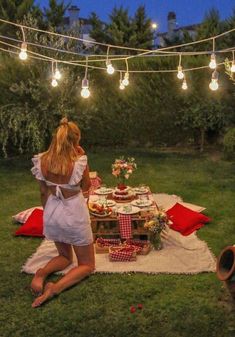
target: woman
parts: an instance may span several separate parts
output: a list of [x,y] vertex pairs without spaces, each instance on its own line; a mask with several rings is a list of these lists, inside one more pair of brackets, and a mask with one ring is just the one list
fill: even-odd
[[[32,169],[32,173],[39,182],[41,195],[41,199],[44,210],[43,220],[44,222],[44,234],[46,238],[54,241],[59,255],[50,260],[45,267],[39,269],[36,273],[32,281],[31,286],[32,291],[39,295],[32,304],[32,307],[37,307],[49,299],[75,284],[94,271],[95,265],[93,239],[88,209],[83,194],[89,190],[90,186],[89,171],[87,163],[87,157],[82,149],[79,145],[80,137],[80,131],[76,124],[72,122],[68,122],[67,118],[63,118],[53,137],[50,147],[47,151],[34,157],[33,160],[34,166]],[[77,258],[78,265],[72,269],[59,280],[55,283],[49,282],[44,286],[44,282],[47,276],[54,272],[62,270],[69,266],[72,262],[72,247]]]

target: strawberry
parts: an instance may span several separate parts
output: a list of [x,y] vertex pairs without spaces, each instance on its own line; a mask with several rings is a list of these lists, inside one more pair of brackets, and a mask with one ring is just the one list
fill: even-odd
[[135,313],[136,311],[136,310],[135,306],[131,306],[130,309],[130,310],[131,313]]

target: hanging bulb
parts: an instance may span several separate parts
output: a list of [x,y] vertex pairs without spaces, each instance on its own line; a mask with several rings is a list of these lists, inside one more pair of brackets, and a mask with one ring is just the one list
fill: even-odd
[[209,83],[209,87],[212,91],[216,91],[219,87],[218,80],[219,75],[217,71],[215,70],[212,74],[212,78],[210,84]]
[[215,53],[212,53],[211,55],[211,59],[209,65],[210,69],[216,69],[217,64],[216,63],[216,57]]
[[53,87],[57,87],[58,86],[58,82],[57,82],[56,78],[53,77],[51,84]]
[[86,99],[87,98],[90,96],[89,83],[89,82],[85,77],[82,81],[82,85],[81,96]]
[[24,41],[21,45],[21,50],[19,54],[19,58],[24,61],[25,60],[26,60],[28,56],[27,53],[27,43],[25,42]]
[[218,81],[214,79],[212,79],[209,85],[209,88],[213,91],[215,91],[219,88]]
[[187,83],[185,77],[182,84],[182,89],[185,90],[189,89],[188,88]]
[[119,88],[120,90],[124,90],[125,89],[125,85],[124,85],[122,80],[120,78],[120,83]]
[[107,68],[107,72],[110,76],[111,75],[115,72],[115,70],[111,62],[112,61],[107,61],[106,64]]
[[183,70],[181,65],[179,65],[178,68],[177,78],[179,79],[183,79],[184,77],[184,75]]
[[233,74],[235,71],[235,60],[233,60],[232,63],[231,69],[230,69]]
[[54,74],[54,78],[57,80],[60,80],[62,76],[61,73],[57,67]]
[[129,74],[127,71],[124,76],[124,78],[122,82],[124,86],[128,86],[129,84]]

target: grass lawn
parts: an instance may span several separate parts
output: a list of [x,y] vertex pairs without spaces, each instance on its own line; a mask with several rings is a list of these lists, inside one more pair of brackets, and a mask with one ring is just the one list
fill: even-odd
[[[18,227],[10,221],[12,215],[22,210],[39,204],[38,187],[29,170],[31,166],[30,159],[16,159],[0,160],[0,195],[1,199],[0,216],[0,337],[50,337],[54,336],[111,337],[116,336],[165,337],[230,337],[235,336],[235,311],[226,289],[213,273],[206,273],[195,275],[178,275],[112,274],[108,275],[100,274],[93,275],[84,281],[38,309],[31,309],[32,296],[28,289],[32,276],[20,273],[21,266],[40,244],[41,240],[36,238],[14,237],[11,233]],[[198,236],[207,242],[216,256],[225,245],[235,244],[235,222],[234,211],[235,189],[235,163],[212,158],[208,155],[170,153],[149,151],[100,149],[95,152],[88,153],[91,170],[97,170],[105,183],[114,185],[115,181],[111,174],[111,164],[115,158],[121,154],[133,155],[139,167],[130,180],[133,185],[143,183],[148,184],[154,192],[161,192],[180,195],[185,201],[205,206],[207,215],[213,218],[213,222],[207,225],[198,232]],[[143,310],[130,314],[129,306],[143,303]]]

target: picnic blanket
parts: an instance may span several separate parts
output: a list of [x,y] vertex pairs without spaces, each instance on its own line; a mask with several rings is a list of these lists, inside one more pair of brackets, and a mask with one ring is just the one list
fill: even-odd
[[[213,254],[208,247],[206,242],[199,239],[195,232],[187,236],[184,236],[177,232],[169,228],[164,232],[163,243],[163,249],[159,251],[152,250],[148,255],[139,255],[137,261],[119,262],[113,262],[109,261],[108,254],[96,254],[96,272],[107,273],[140,272],[156,274],[160,273],[177,274],[195,274],[203,272],[215,272],[216,266],[216,260]],[[57,251],[54,242],[44,239],[36,251],[26,262],[22,267],[22,271],[30,274],[34,274],[38,268],[42,267],[53,257],[57,255]],[[176,202],[180,203],[194,210],[200,212],[206,208],[197,205],[186,203],[177,195],[170,195],[163,193],[153,194],[153,196],[158,205],[166,210],[174,206]],[[73,264],[60,273],[65,273],[71,268],[76,265],[76,258],[74,255]]]
[[[168,229],[167,234],[163,240],[163,249],[159,251],[152,250],[148,255],[139,255],[137,261],[119,262],[110,262],[107,254],[96,254],[96,272],[107,273],[141,272],[156,274],[160,273],[177,274],[195,274],[203,272],[215,272],[216,262],[215,258],[205,242],[199,239],[195,232],[186,237],[175,231]],[[57,255],[57,251],[54,242],[44,239],[37,250],[26,262],[22,268],[22,271],[30,274],[34,274],[38,268],[42,267],[53,257]],[[71,268],[76,265],[76,260],[74,255],[74,262],[61,273],[66,273]]]

